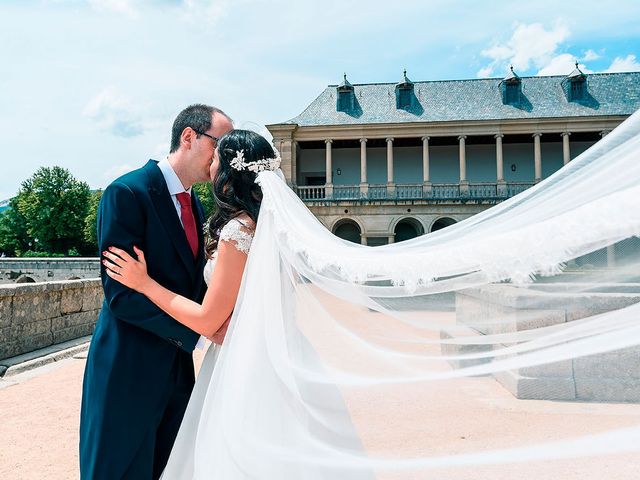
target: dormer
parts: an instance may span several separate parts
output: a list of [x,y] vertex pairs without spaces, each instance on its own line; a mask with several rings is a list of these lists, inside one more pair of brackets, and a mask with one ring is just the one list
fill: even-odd
[[345,72],[343,81],[337,88],[337,111],[350,112],[354,110],[355,106],[355,97],[354,88],[352,84],[348,81]]
[[568,101],[581,101],[586,99],[587,93],[587,75],[580,70],[578,62],[575,63],[575,68],[563,81],[563,88],[567,97]]
[[396,97],[396,109],[410,110],[414,105],[415,94],[414,91],[414,83],[407,78],[406,70],[404,70],[403,75],[403,79],[396,85],[395,89]]
[[522,88],[521,83],[521,79],[514,71],[513,66],[510,67],[510,73],[499,83],[501,90],[503,104],[512,105],[518,105],[521,100]]

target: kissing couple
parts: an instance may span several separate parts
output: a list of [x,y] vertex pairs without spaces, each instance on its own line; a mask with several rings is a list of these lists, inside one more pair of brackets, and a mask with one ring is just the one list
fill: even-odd
[[[84,375],[80,427],[80,470],[82,479],[158,479],[168,462],[189,403],[195,380],[193,354],[195,348],[203,346],[207,338],[213,342],[206,354],[209,375],[223,341],[236,301],[262,201],[261,187],[256,183],[257,174],[265,170],[278,171],[280,155],[264,137],[252,131],[234,130],[232,120],[221,109],[197,103],[186,108],[176,117],[172,127],[170,151],[166,159],[160,161],[150,160],[144,166],[113,181],[104,191],[98,211],[98,238],[103,257],[101,275],[105,298],[90,346]],[[202,205],[192,186],[199,182],[211,182],[216,209],[211,218],[206,219]],[[193,441],[185,430],[180,436],[186,447]]]

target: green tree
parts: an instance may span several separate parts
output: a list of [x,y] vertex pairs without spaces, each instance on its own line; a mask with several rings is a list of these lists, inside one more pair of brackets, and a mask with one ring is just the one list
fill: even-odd
[[89,255],[99,255],[98,249],[97,228],[97,217],[99,204],[102,196],[102,190],[97,190],[91,193],[88,206],[88,212],[84,224],[84,240],[86,250]]
[[17,205],[19,200],[15,197],[9,201],[9,208],[0,215],[0,252],[10,256],[18,256],[31,248],[29,244],[31,240],[27,232],[27,224],[26,220],[19,210]]
[[17,208],[26,221],[27,231],[28,236],[33,240],[35,246],[32,250],[67,254],[71,251],[83,249],[84,241],[84,228],[89,204],[90,192],[88,185],[75,179],[68,170],[60,167],[41,167],[31,178],[23,182],[17,197]]
[[208,182],[204,183],[200,183],[193,185],[195,191],[203,206],[205,213],[205,218],[207,219],[214,213],[215,207],[213,196],[211,183]]

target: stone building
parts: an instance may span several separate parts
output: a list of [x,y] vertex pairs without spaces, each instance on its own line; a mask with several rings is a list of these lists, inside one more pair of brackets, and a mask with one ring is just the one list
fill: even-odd
[[640,72],[585,75],[577,66],[568,76],[520,77],[512,70],[505,79],[485,79],[413,82],[404,74],[400,83],[351,84],[345,76],[341,84],[328,86],[300,115],[288,121],[267,126],[282,157],[282,168],[290,185],[325,226],[340,237],[370,245],[378,245],[404,240],[451,225],[520,192],[552,174],[595,143],[640,107]]

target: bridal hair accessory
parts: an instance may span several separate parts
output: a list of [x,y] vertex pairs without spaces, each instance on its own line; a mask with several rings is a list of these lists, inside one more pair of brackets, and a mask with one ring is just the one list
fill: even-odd
[[231,167],[239,171],[248,170],[255,173],[258,173],[265,170],[275,171],[280,167],[281,161],[280,155],[277,149],[274,148],[275,156],[274,158],[265,158],[252,162],[245,162],[244,157],[244,150],[236,151],[236,155],[230,162]]

